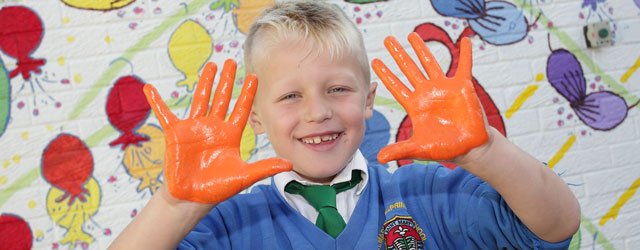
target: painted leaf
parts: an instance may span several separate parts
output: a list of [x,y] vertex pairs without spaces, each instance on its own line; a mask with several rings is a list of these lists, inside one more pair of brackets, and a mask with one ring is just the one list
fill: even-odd
[[576,104],[571,104],[578,117],[587,125],[592,128],[598,130],[609,130],[614,128],[620,124],[626,118],[628,109],[627,105],[624,99],[613,92],[605,91],[601,91],[599,92],[595,92],[588,95],[580,102]]
[[550,83],[556,90],[559,93],[571,103],[576,103],[585,98],[586,92],[586,84],[583,71],[581,65],[575,56],[570,52],[564,49],[559,49],[552,52],[547,61],[547,77]]
[[432,5],[437,12],[442,15],[445,16],[461,18],[470,19],[480,18],[484,14],[485,8],[485,0],[431,0]]
[[496,45],[503,45],[515,43],[524,39],[528,31],[528,24],[521,10],[517,8],[514,4],[508,2],[498,1],[486,2],[486,7],[483,14],[480,18],[468,20],[471,27],[482,39],[488,43]]

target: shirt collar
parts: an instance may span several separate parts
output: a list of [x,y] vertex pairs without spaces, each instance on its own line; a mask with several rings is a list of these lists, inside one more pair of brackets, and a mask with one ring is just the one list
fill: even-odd
[[[366,186],[368,182],[368,174],[367,161],[359,150],[357,150],[354,155],[354,156],[344,169],[339,172],[336,176],[330,183],[330,185],[351,180],[351,176],[352,170],[361,170],[362,180],[355,188],[357,196],[358,194],[359,196]],[[298,174],[294,171],[280,173],[274,176],[274,182],[278,190],[282,197],[286,197],[284,189],[286,185],[290,182],[294,180],[299,182],[305,185],[321,185],[320,183],[316,183],[308,180],[304,178]]]

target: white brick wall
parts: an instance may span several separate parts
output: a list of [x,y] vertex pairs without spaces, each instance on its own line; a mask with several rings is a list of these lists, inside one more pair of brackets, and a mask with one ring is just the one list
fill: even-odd
[[[33,74],[27,81],[20,76],[10,79],[11,92],[10,115],[1,119],[9,119],[7,129],[0,137],[0,213],[18,215],[27,222],[31,230],[33,249],[77,248],[104,249],[152,196],[148,190],[136,191],[140,181],[127,173],[123,158],[126,151],[108,145],[120,135],[108,120],[105,110],[109,90],[119,77],[135,75],[157,87],[164,99],[174,102],[186,97],[173,111],[180,116],[185,115],[189,93],[186,88],[175,86],[185,76],[172,64],[167,47],[172,34],[185,20],[194,20],[209,32],[214,46],[224,46],[220,52],[214,48],[210,60],[220,64],[229,56],[242,62],[241,44],[245,38],[233,23],[233,13],[209,9],[210,1],[196,0],[182,4],[174,1],[138,0],[123,8],[103,11],[84,10],[66,5],[59,1],[36,1],[0,0],[0,9],[11,6],[24,6],[37,13],[44,26],[43,38],[30,57],[47,59],[41,74]],[[630,72],[629,68],[640,58],[640,7],[630,0],[607,0],[597,3],[598,9],[583,8],[581,0],[509,0],[519,6],[528,3],[534,4],[531,12],[528,7],[523,12],[531,28],[523,40],[509,45],[493,45],[473,36],[474,76],[490,95],[501,113],[509,138],[541,161],[549,162],[572,135],[575,141],[554,168],[570,186],[580,201],[584,220],[590,222],[581,226],[582,240],[579,245],[584,249],[640,249],[640,194],[628,191],[640,176],[640,106],[630,109],[625,120],[617,127],[608,131],[595,130],[579,120],[567,101],[550,85],[546,76],[547,58],[553,50],[565,48],[575,53],[584,53],[586,57],[579,57],[587,81],[587,94],[602,89],[628,92],[627,98],[640,98],[640,71]],[[46,209],[54,205],[46,196],[54,188],[41,174],[43,149],[60,133],[74,134],[88,145],[94,161],[91,177],[98,181],[100,198],[99,208],[95,215],[82,221],[82,229],[92,240],[80,240],[78,245],[64,244],[60,240],[69,235],[67,229],[53,221]],[[383,45],[384,36],[393,35],[410,51],[406,37],[417,25],[428,22],[443,28],[455,42],[465,26],[466,20],[440,16],[428,0],[393,0],[360,5],[331,0],[344,9],[362,31],[370,59],[377,57],[388,63],[392,70],[399,72]],[[616,44],[611,47],[587,49],[582,36],[582,27],[601,18],[615,24]],[[392,143],[404,113],[392,105],[377,105],[376,109],[390,122]],[[504,115],[526,88],[534,83],[538,88],[509,119]],[[256,150],[250,161],[272,156],[273,152],[263,136],[257,136]],[[452,57],[442,44],[428,43],[440,63],[448,64]],[[628,199],[619,209],[617,217],[600,226],[601,220],[626,193]],[[0,46],[0,58],[9,72],[16,68],[18,61]],[[378,93],[379,98],[393,98],[380,83]],[[553,25],[542,22],[533,24],[539,10],[545,15],[539,20],[549,20]],[[596,76],[589,64],[602,70],[604,75]],[[143,124],[159,124],[151,115]],[[125,57],[130,63],[118,70],[113,70],[124,62]],[[627,82],[620,81],[623,74],[630,74]]]

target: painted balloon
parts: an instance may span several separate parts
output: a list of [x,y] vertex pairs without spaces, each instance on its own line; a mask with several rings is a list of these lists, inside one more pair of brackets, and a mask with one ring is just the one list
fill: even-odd
[[185,78],[177,83],[178,86],[186,86],[188,91],[192,91],[198,79],[198,72],[211,55],[213,50],[211,37],[205,28],[197,22],[191,20],[187,20],[178,27],[171,36],[168,45],[168,50],[171,61],[178,70],[184,74]]
[[132,144],[136,145],[140,145],[140,143],[149,140],[146,136],[140,135],[134,132],[135,129],[145,122],[150,113],[150,108],[143,91],[144,84],[142,80],[135,76],[125,76],[118,79],[108,94],[106,105],[106,112],[110,123],[122,134],[108,145],[113,146],[120,145],[123,150]]
[[100,205],[101,191],[97,181],[92,176],[81,186],[85,191],[83,200],[72,202],[70,196],[60,200],[59,197],[65,197],[66,191],[53,186],[49,191],[46,198],[46,203],[47,211],[53,222],[57,225],[67,230],[60,242],[63,245],[70,245],[69,249],[75,249],[75,245],[79,243],[83,243],[88,245],[94,242],[94,237],[85,231],[85,223],[90,221],[92,216],[96,214]]
[[546,72],[550,83],[559,94],[569,101],[571,107],[582,122],[593,129],[600,130],[610,130],[616,127],[623,122],[627,115],[629,107],[623,98],[613,92],[607,91],[603,91],[593,92],[589,94],[586,93],[586,82],[581,65],[575,56],[570,52],[564,49],[553,50],[553,52],[548,58]]
[[265,9],[274,5],[275,5],[275,0],[239,0],[239,8],[233,9],[234,18],[234,22],[241,33],[247,34],[251,26],[262,12]]
[[4,213],[0,215],[0,248],[5,249],[31,249],[32,247],[33,238],[31,230],[28,224],[25,220],[18,216],[12,214]]
[[86,201],[87,190],[83,187],[91,175],[94,165],[93,157],[89,149],[84,142],[74,135],[64,133],[59,135],[51,141],[49,143],[44,150],[42,155],[41,166],[42,174],[45,180],[55,187],[63,191],[55,200],[59,202],[68,199],[69,205],[73,204],[78,198],[82,203]]
[[134,2],[136,0],[93,0],[89,1],[85,0],[62,0],[62,2],[69,6],[74,7],[79,9],[96,10],[106,11],[121,8],[126,6]]
[[150,139],[140,144],[140,146],[134,147],[127,147],[125,150],[122,163],[129,175],[141,181],[137,188],[137,192],[141,192],[147,189],[153,194],[160,187],[161,183],[160,177],[163,170],[165,150],[165,143],[163,131],[157,126],[153,125],[145,125],[136,131]]
[[10,78],[16,77],[20,73],[25,81],[31,79],[31,72],[41,73],[40,67],[45,64],[46,59],[35,59],[30,56],[38,47],[43,37],[44,30],[42,21],[36,13],[30,9],[22,6],[8,6],[0,9],[0,50],[9,56],[17,60],[17,68],[10,71]]

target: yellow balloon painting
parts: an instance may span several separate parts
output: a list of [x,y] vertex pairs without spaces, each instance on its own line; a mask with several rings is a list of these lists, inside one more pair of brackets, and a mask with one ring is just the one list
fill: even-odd
[[96,10],[100,10],[104,11],[116,9],[121,8],[130,4],[136,0],[62,0],[62,2],[69,6],[81,9]]
[[91,176],[83,186],[86,191],[83,195],[83,199],[73,199],[64,191],[53,186],[49,190],[46,201],[47,212],[55,224],[67,230],[63,238],[59,243],[62,245],[72,244],[68,247],[73,248],[75,245],[81,243],[90,244],[94,242],[94,237],[84,231],[83,226],[97,211],[99,207],[101,198],[101,191],[97,181]]
[[213,50],[212,39],[206,29],[198,23],[191,20],[187,20],[180,25],[173,33],[169,41],[168,50],[170,58],[173,64],[186,78],[177,83],[178,86],[186,86],[188,91],[192,91],[198,79],[198,73],[200,69],[207,61],[211,55]]
[[129,147],[125,150],[123,160],[122,162],[129,175],[141,181],[137,188],[138,193],[147,189],[153,194],[160,187],[161,183],[159,177],[162,172],[164,164],[165,144],[163,132],[158,126],[146,124],[136,131],[139,134],[147,136],[151,140],[141,143],[141,146],[133,146]]

